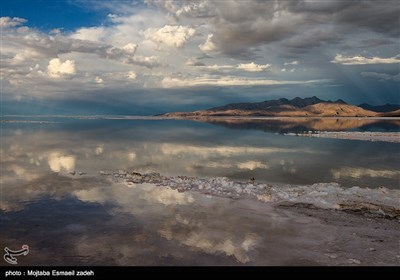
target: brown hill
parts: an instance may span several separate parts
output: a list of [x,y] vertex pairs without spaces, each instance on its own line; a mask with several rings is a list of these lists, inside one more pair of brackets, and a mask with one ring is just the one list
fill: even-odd
[[[248,103],[232,103],[217,107],[210,108],[210,109],[191,112],[177,112],[164,114],[163,116],[175,118],[181,118],[202,119],[216,117],[400,117],[400,109],[397,109],[400,105],[388,104],[381,106],[372,106],[366,103],[357,106],[351,105],[340,99],[335,101],[327,100],[329,101],[322,100],[315,96],[304,98],[296,97],[290,100],[285,98],[281,98],[276,100],[268,100],[260,102]],[[387,112],[391,108],[395,108],[396,111]],[[377,108],[377,110],[369,109],[370,108]]]
[[205,117],[228,116],[232,117],[237,116],[249,117],[253,116],[286,117],[369,117],[380,116],[378,112],[369,111],[353,105],[338,103],[327,103],[324,102],[315,104],[300,108],[290,105],[282,105],[263,110],[243,110],[239,109],[217,110],[205,110],[190,112],[178,112],[165,114],[165,116],[183,118],[200,118]]
[[400,117],[400,109],[398,110],[396,110],[394,111],[381,114],[379,115],[382,117]]
[[301,110],[289,111],[285,111],[278,114],[280,116],[307,116],[334,117],[371,117],[379,115],[376,112],[370,111],[364,109],[353,105],[336,103],[319,103],[305,107]]

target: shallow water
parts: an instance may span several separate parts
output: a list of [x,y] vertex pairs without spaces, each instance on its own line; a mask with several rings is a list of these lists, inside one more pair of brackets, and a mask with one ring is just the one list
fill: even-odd
[[[35,119],[35,121],[54,121],[58,123],[2,123],[2,175],[4,183],[10,184],[26,182],[39,176],[53,172],[84,172],[90,175],[97,175],[100,169],[115,170],[122,169],[143,172],[155,171],[167,175],[181,175],[207,177],[223,176],[240,181],[246,181],[253,177],[259,182],[293,184],[310,184],[324,182],[337,182],[345,187],[355,186],[376,188],[382,186],[389,188],[399,188],[400,147],[398,143],[375,142],[334,139],[321,139],[297,137],[259,130],[250,126],[228,127],[192,121],[162,120],[93,120],[50,118]],[[390,126],[382,125],[383,129]]]
[[[398,264],[400,260],[396,246],[399,236],[398,223],[383,219],[359,217],[344,213],[318,212],[322,217],[309,213],[305,214],[289,209],[276,208],[261,202],[243,199],[237,200],[210,196],[194,192],[181,193],[167,187],[158,187],[151,184],[129,185],[115,183],[97,178],[74,178],[51,174],[21,187],[16,197],[9,198],[7,208],[0,213],[2,227],[0,238],[10,248],[20,248],[22,243],[29,245],[29,255],[18,257],[19,264],[24,265],[353,265],[361,263],[367,265]],[[3,188],[7,192],[13,190]]]
[[[356,186],[375,188],[383,186],[393,189],[399,189],[399,144],[393,143],[295,137],[251,128],[234,128],[198,122],[167,120],[94,120],[47,118],[46,123],[3,122],[1,132],[1,188],[0,237],[3,245],[15,250],[26,244],[30,246],[30,254],[18,258],[19,264],[26,265],[96,265],[234,265],[243,264],[270,265],[367,264],[398,264],[400,257],[395,254],[398,237],[398,223],[373,218],[357,217],[343,213],[316,211],[321,214],[306,215],[292,208],[284,209],[254,200],[214,197],[195,192],[181,192],[164,186],[160,187],[150,184],[121,184],[98,174],[102,170],[124,170],[142,172],[154,171],[173,176],[182,175],[206,178],[224,176],[234,180],[247,182],[248,178],[255,177],[257,182],[285,184],[310,184],[322,182],[337,182],[344,187]],[[353,233],[361,237],[355,239]]]

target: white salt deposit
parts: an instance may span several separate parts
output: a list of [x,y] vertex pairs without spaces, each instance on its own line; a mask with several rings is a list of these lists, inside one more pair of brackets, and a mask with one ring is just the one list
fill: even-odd
[[164,176],[158,173],[151,173],[141,174],[134,172],[132,174],[119,172],[110,173],[102,171],[101,175],[110,174],[114,174],[114,180],[120,180],[128,184],[132,184],[152,183],[158,186],[167,186],[180,192],[193,191],[211,195],[236,199],[243,198],[250,198],[264,202],[272,202],[278,204],[308,204],[319,208],[358,211],[364,211],[393,218],[400,218],[400,190],[394,189],[388,189],[383,187],[375,189],[369,188],[363,188],[356,186],[349,188],[345,188],[336,183],[319,183],[311,185],[286,185],[280,186],[268,184],[236,182],[223,177],[219,177],[206,179],[200,179],[196,177],[178,176]]

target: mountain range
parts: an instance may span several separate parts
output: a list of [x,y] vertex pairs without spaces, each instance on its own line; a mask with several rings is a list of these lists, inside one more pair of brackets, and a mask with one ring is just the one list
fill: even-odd
[[243,116],[250,117],[262,116],[277,117],[400,117],[400,105],[392,104],[388,104],[380,106],[374,106],[364,103],[357,106],[349,104],[340,99],[333,101],[329,101],[322,100],[315,96],[311,97],[305,98],[296,97],[291,100],[284,98],[252,103],[233,103],[204,110],[189,112],[177,112],[167,113],[162,116],[181,118],[200,118],[204,117],[235,116],[239,117]]

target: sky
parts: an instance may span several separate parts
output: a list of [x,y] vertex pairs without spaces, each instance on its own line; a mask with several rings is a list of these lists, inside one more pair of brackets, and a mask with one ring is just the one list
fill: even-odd
[[374,105],[400,102],[400,5],[398,1],[324,1],[294,0],[290,1],[224,0],[215,1],[109,0],[2,0],[0,4],[1,50],[1,114],[93,114],[148,115],[174,111],[198,110],[235,102],[255,102],[273,99],[316,96],[325,100],[342,99],[352,104],[367,102]]

